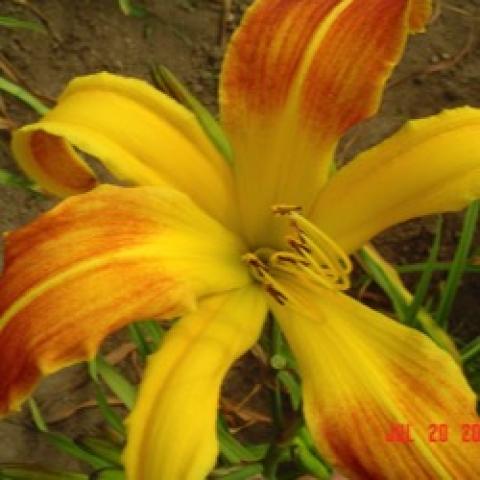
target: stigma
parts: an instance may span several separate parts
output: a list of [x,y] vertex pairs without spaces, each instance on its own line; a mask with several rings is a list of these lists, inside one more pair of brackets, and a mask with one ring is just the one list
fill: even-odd
[[289,231],[285,238],[286,249],[278,251],[266,248],[262,248],[253,253],[248,253],[242,258],[249,266],[253,277],[262,284],[265,290],[281,306],[294,301],[294,296],[288,286],[292,280],[299,285],[307,283],[310,287],[314,286],[339,291],[347,290],[350,286],[350,274],[352,270],[352,264],[348,256],[335,241],[301,214],[301,208],[297,206],[277,205],[272,208],[274,214],[282,217],[286,217],[289,221]]

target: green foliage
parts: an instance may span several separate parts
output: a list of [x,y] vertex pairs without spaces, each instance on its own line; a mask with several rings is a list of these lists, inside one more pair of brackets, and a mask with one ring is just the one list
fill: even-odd
[[130,0],[118,0],[119,7],[124,14],[130,16],[138,17],[142,17],[146,15],[146,10],[142,7],[136,4]]
[[445,328],[448,326],[448,319],[460,282],[466,266],[477,224],[480,202],[475,200],[466,211],[464,223],[458,245],[447,279],[446,284],[436,312],[435,317],[439,325]]
[[160,89],[174,98],[191,110],[194,114],[207,135],[227,162],[232,164],[233,160],[233,152],[227,137],[220,125],[214,117],[174,75],[173,73],[163,66],[153,66],[152,71],[154,80]]
[[0,185],[18,187],[27,190],[36,194],[40,193],[39,192],[38,188],[34,183],[29,180],[25,178],[8,171],[4,169],[0,169]]
[[33,110],[42,115],[46,113],[49,109],[49,108],[23,88],[8,80],[1,76],[0,77],[0,91],[3,91],[15,97],[32,108]]
[[24,20],[8,16],[0,16],[0,27],[4,27],[12,29],[20,29],[29,30],[34,32],[47,34],[47,32],[45,28],[42,24],[35,21]]

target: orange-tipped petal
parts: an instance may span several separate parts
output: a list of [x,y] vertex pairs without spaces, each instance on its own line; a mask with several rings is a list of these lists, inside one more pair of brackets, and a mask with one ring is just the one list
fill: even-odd
[[424,119],[411,121],[395,134],[380,144],[362,153],[337,173],[319,194],[312,212],[312,220],[348,252],[353,252],[383,230],[402,221],[429,214],[460,210],[480,196],[480,109],[461,107]]
[[480,445],[474,439],[473,430],[479,431],[480,419],[475,411],[476,399],[458,365],[449,354],[439,348],[424,334],[404,326],[374,311],[341,293],[319,288],[296,292],[308,308],[305,314],[274,305],[275,312],[298,361],[303,383],[305,416],[310,430],[320,450],[332,464],[352,480],[380,479],[385,480],[411,479],[420,480],[447,479],[474,479],[480,471]]
[[323,0],[257,0],[247,13],[232,41],[223,66],[220,97],[222,110],[222,121],[232,141],[235,153],[243,219],[250,239],[259,244],[272,243],[272,229],[263,227],[270,218],[270,206],[280,203],[302,205],[307,211],[315,195],[326,180],[333,152],[339,138],[348,128],[377,111],[386,80],[399,59],[410,31],[419,29],[419,22],[428,8],[430,0]]
[[196,207],[188,197],[176,191],[151,187],[124,188],[103,186],[89,193],[70,198],[29,225],[8,235],[6,242],[5,269],[0,281],[0,415],[17,408],[43,375],[53,372],[67,365],[92,357],[105,336],[129,322],[145,318],[171,318],[194,309],[198,297],[242,286],[250,281],[240,259],[243,247],[234,236]]
[[423,0],[412,0],[411,2],[412,4],[410,18],[410,28],[412,32],[421,32],[425,31],[425,26],[428,21],[432,15],[432,2]]
[[211,297],[202,301],[197,311],[181,319],[168,334],[158,353],[150,358],[140,390],[136,406],[128,420],[128,442],[124,457],[128,478],[139,480],[157,480],[162,479],[203,480],[214,466],[218,452],[216,429],[218,406],[221,383],[225,374],[235,360],[254,344],[260,334],[266,314],[266,303],[263,291],[253,285],[237,291]]
[[232,224],[233,200],[231,171],[205,134],[192,113],[169,97],[141,80],[127,78],[104,73],[75,78],[66,88],[55,107],[36,123],[16,131],[13,136],[12,147],[15,158],[24,171],[46,190],[58,196],[66,196],[84,192],[95,186],[97,181],[93,172],[73,149],[70,144],[100,160],[112,174],[121,180],[138,185],[170,185],[188,194],[200,205],[218,219]]

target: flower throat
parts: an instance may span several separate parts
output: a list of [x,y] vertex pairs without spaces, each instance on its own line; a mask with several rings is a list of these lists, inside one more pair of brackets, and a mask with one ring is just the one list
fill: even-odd
[[352,265],[348,256],[334,241],[300,213],[302,207],[283,205],[277,205],[272,208],[274,215],[288,217],[292,233],[285,237],[288,246],[285,251],[278,251],[268,248],[261,248],[252,253],[247,253],[243,258],[249,265],[253,276],[278,303],[284,305],[293,299],[286,284],[291,283],[282,281],[288,278],[300,284],[307,283],[326,288],[339,291],[348,289],[350,285],[350,274],[352,270]]

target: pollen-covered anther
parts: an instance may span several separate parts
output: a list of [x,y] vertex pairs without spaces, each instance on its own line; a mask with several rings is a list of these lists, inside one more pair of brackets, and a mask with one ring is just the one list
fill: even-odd
[[266,292],[272,296],[280,305],[285,305],[289,299],[288,295],[281,285],[269,272],[269,267],[256,255],[252,253],[247,253],[242,258],[250,267],[253,277],[262,284]]
[[311,265],[309,261],[299,254],[288,252],[284,252],[280,251],[282,252],[277,252],[273,254],[270,258],[270,263],[275,266],[287,263],[293,265],[302,265],[307,267]]
[[270,263],[279,270],[295,276],[300,281],[306,281],[315,283],[327,288],[338,290],[344,290],[350,287],[349,275],[352,269],[351,261],[342,249],[332,239],[299,213],[301,209],[295,206],[277,205],[272,208],[273,213],[288,217],[294,234],[286,237],[286,241],[293,252],[278,252],[272,255]]
[[284,305],[288,302],[288,297],[283,293],[275,288],[273,285],[269,284],[265,284],[265,288],[266,292],[272,296],[280,305]]
[[272,209],[273,213],[280,216],[287,215],[288,215],[294,212],[298,212],[297,213],[302,211],[302,207],[297,205],[277,204],[272,207]]

